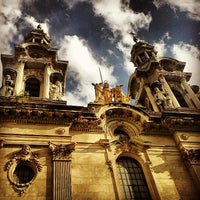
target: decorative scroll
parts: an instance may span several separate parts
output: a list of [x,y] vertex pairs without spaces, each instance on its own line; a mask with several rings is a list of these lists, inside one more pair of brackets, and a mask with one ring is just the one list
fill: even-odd
[[53,154],[53,160],[67,160],[71,161],[71,154],[75,149],[75,144],[77,143],[73,143],[75,142],[66,145],[60,144],[62,145],[57,145],[50,142],[49,143],[49,147],[51,151]]
[[[32,153],[31,148],[29,145],[25,144],[26,145],[23,145],[21,150],[14,154],[12,158],[6,163],[5,167],[5,171],[7,171],[8,179],[14,190],[19,193],[20,196],[22,196],[31,184],[36,177],[38,171],[40,172],[42,169],[42,165],[39,163],[37,154]],[[13,175],[14,172],[17,166],[21,164],[23,164],[29,167],[34,171],[34,175],[32,179],[31,177],[31,180],[25,183],[18,183],[15,179]]]

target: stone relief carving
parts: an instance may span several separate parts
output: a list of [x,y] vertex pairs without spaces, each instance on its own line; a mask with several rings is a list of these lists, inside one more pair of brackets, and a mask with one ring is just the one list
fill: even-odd
[[[36,177],[38,171],[39,173],[42,169],[42,165],[39,163],[38,156],[37,154],[32,153],[31,147],[29,145],[25,144],[26,145],[23,145],[21,150],[15,153],[11,159],[6,163],[5,167],[5,171],[7,171],[8,179],[14,190],[21,196],[25,193],[28,188],[32,183]],[[30,178],[30,181],[24,182],[22,183],[15,179],[14,173],[16,169],[19,165],[22,165],[27,166],[32,169],[32,170],[34,173],[33,177]]]
[[49,143],[49,147],[53,155],[53,160],[67,160],[71,161],[71,154],[75,149],[75,147],[76,143],[74,142],[71,143],[66,145],[60,144],[62,145],[57,145],[50,142]]

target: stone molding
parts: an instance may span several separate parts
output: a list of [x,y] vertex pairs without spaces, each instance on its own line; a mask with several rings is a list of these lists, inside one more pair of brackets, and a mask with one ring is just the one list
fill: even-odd
[[69,144],[65,145],[62,144],[58,145],[57,145],[53,143],[49,142],[49,148],[53,155],[53,159],[54,161],[56,160],[60,160],[71,161],[72,158],[71,153],[75,150],[75,146],[77,144],[73,142]]
[[82,131],[91,132],[93,131],[97,132],[101,132],[103,131],[101,127],[100,126],[101,121],[100,119],[92,118],[87,118],[80,116],[78,117],[74,120],[73,121],[72,125],[70,129],[76,131]]
[[0,121],[7,122],[13,122],[27,124],[31,123],[44,124],[57,124],[70,125],[73,119],[73,113],[71,113],[67,111],[57,111],[49,110],[33,109],[15,108],[4,108],[0,110]]

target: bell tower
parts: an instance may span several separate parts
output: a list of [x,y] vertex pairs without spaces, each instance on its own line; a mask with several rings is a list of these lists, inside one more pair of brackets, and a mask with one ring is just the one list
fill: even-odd
[[153,46],[144,41],[139,41],[134,38],[135,43],[132,48],[131,53],[131,61],[136,68],[135,72],[132,75],[129,80],[128,93],[129,96],[136,101],[135,105],[151,111],[160,112],[167,109],[174,109],[178,108],[183,107],[194,109],[200,109],[199,90],[199,86],[191,86],[188,82],[191,77],[191,73],[183,72],[185,65],[185,63],[172,58],[166,57],[162,57],[158,58],[156,54],[157,54]]
[[49,36],[43,31],[39,24],[36,29],[32,30],[28,35],[24,37],[24,44],[16,44],[14,48],[14,55],[8,55],[2,54],[1,56],[3,68],[3,82],[2,86],[0,90],[0,95],[8,97],[13,96],[25,96],[45,99],[58,100],[62,100],[65,91],[66,79],[66,73],[68,62],[58,60],[57,55],[57,49],[51,48],[51,40]]

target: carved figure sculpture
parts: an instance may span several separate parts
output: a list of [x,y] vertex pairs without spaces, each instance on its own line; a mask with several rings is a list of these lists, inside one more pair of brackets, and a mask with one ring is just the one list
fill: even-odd
[[112,101],[112,94],[109,88],[109,83],[106,81],[104,81],[103,87],[103,91],[104,103],[111,103]]
[[93,102],[98,103],[102,103],[103,101],[103,83],[95,83],[97,84],[92,83],[93,87],[94,85],[95,93],[95,101]]
[[170,98],[167,93],[162,91],[157,87],[155,87],[154,90],[154,97],[157,105],[158,105],[161,110],[162,110],[166,107],[171,107],[171,102]]
[[121,91],[121,87],[124,85],[116,85],[116,87],[112,89],[112,93],[114,98],[114,102],[117,102],[130,103],[131,98],[129,97],[130,98],[126,98],[126,97],[122,90]]
[[13,95],[14,83],[14,81],[12,80],[10,75],[8,74],[6,74],[4,78],[3,84],[1,89],[0,90],[0,94],[1,96],[5,96],[8,97]]
[[49,96],[50,94],[50,99],[55,100],[62,100],[62,83],[60,81],[56,81],[55,84],[51,83],[50,82],[51,86],[50,84],[50,89]]

